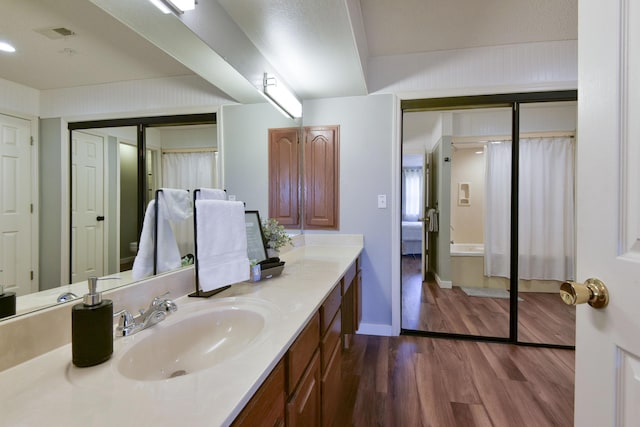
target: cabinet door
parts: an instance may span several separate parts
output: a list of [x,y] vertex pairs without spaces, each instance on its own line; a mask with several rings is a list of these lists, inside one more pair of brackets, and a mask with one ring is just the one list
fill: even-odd
[[281,224],[290,228],[300,226],[299,215],[299,138],[298,128],[283,128],[279,129],[269,129],[269,218],[275,218]]
[[305,127],[304,148],[304,208],[305,227],[312,229],[330,229],[337,230],[339,226],[338,204],[339,200],[339,126],[325,126],[321,127]]
[[328,364],[322,375],[321,390],[322,388],[322,426],[329,427],[333,425],[336,415],[339,411],[342,400],[342,371],[341,367],[342,361],[342,355],[340,346],[340,342],[337,342],[333,350]]
[[317,350],[313,358],[294,393],[287,404],[287,426],[295,427],[296,426],[307,427],[320,426],[321,396],[321,388],[320,384],[321,376],[319,357],[319,353]]
[[286,399],[285,390],[285,370],[284,363],[281,361],[272,372],[254,396],[234,421],[232,425],[234,427],[254,426],[258,425],[265,426],[280,426],[284,425],[285,413],[285,403]]

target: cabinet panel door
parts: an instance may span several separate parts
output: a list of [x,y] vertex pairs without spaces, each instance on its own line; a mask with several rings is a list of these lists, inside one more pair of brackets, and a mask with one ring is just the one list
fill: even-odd
[[233,423],[231,427],[247,427],[259,425],[268,426],[279,426],[284,425],[285,413],[285,403],[286,399],[285,390],[285,372],[284,363],[281,361],[272,372],[263,384]]
[[304,166],[304,214],[306,227],[314,229],[339,229],[338,205],[339,199],[339,126],[324,126],[322,127],[305,127]]
[[326,427],[332,426],[342,400],[342,368],[341,370],[342,356],[340,343],[336,342],[328,365],[322,375],[322,425]]
[[298,128],[284,128],[280,129],[269,129],[269,218],[275,218],[281,224],[290,228],[300,225],[299,220],[299,137]]
[[321,375],[318,350],[314,356],[303,377],[287,405],[287,426],[298,426],[311,427],[320,425],[321,397],[320,379]]

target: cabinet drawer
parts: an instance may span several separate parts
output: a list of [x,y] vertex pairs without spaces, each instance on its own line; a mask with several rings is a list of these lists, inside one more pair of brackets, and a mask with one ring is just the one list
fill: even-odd
[[321,340],[321,358],[322,372],[324,373],[328,365],[334,349],[336,345],[340,340],[342,329],[342,319],[341,310],[338,310],[329,328]]
[[342,353],[338,342],[333,351],[328,365],[326,370],[323,374],[321,383],[322,399],[322,426],[332,426],[342,400],[342,377],[341,373]]
[[341,286],[339,283],[331,292],[322,305],[320,311],[321,334],[323,337],[329,327],[331,322],[335,316],[340,307],[341,301]]
[[285,374],[284,363],[281,361],[272,372],[232,424],[233,427],[239,427],[260,425],[267,426],[280,426],[284,425],[285,415],[285,404],[286,400],[285,391]]
[[289,394],[292,393],[300,379],[311,359],[318,347],[320,338],[319,325],[319,315],[316,313],[292,345],[287,353],[287,369],[288,373],[287,382],[287,390]]
[[316,352],[312,360],[305,372],[298,386],[289,400],[287,404],[287,426],[307,426],[311,427],[320,425],[321,398],[320,379],[321,377],[318,352]]

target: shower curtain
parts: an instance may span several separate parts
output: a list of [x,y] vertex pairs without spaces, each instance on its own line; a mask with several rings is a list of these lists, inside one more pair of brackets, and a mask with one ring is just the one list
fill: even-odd
[[403,173],[402,216],[402,221],[417,221],[421,214],[422,198],[422,182],[423,172],[421,167],[403,167]]
[[[209,151],[201,151],[197,152],[166,152],[162,154],[162,175],[163,187],[168,188],[176,188],[189,190],[192,194],[196,188],[214,188],[216,184],[215,180],[217,167],[217,152]],[[178,224],[172,224],[175,236],[177,241],[181,256],[194,253],[193,222],[193,218]]]
[[[566,137],[528,138],[520,140],[519,183],[519,279],[557,280],[573,280],[575,251],[574,242],[574,169],[573,140]],[[490,276],[510,277],[510,208],[511,142],[487,143],[486,157],[485,232],[485,275]]]

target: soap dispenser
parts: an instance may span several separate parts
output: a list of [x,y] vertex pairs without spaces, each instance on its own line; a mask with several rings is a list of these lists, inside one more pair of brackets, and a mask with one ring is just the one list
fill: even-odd
[[84,295],[83,302],[72,306],[72,361],[75,366],[82,367],[93,366],[107,361],[113,353],[113,304],[111,300],[103,300],[101,293],[97,292],[97,284],[98,278],[91,276],[88,280],[89,293]]
[[[3,318],[15,315],[16,313],[16,294],[13,292],[4,292],[4,287],[0,282],[0,318]],[[0,273],[2,273],[1,269]]]

